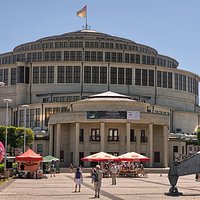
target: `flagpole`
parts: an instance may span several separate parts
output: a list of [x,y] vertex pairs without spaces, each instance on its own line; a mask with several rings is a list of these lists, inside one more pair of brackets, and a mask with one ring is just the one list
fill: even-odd
[[88,29],[87,20],[87,8],[86,11],[86,31]]

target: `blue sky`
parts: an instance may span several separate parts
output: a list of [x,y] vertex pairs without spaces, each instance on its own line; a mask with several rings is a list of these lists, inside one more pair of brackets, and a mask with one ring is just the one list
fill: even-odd
[[108,34],[126,38],[134,41],[143,44],[153,47],[160,53],[171,57],[175,59],[179,62],[179,68],[185,70],[194,72],[200,76],[200,27],[199,23],[200,19],[200,0],[168,0],[166,1],[158,0],[83,0],[1,0],[1,8],[0,17],[1,21],[0,36],[0,53],[4,53],[12,50],[15,46],[36,40],[46,36],[57,35],[69,32],[80,30],[85,23],[85,19],[76,16],[76,12],[81,9],[84,5],[88,5],[88,23],[91,27],[91,29]]

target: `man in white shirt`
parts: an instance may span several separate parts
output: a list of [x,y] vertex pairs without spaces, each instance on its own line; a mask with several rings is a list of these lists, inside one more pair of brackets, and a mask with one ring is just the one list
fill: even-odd
[[112,185],[116,185],[116,178],[118,171],[118,169],[115,164],[112,164],[111,169],[110,169],[112,181]]

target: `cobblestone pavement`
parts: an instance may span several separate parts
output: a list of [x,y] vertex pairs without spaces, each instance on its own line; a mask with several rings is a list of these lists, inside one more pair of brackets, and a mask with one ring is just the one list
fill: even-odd
[[[179,192],[183,192],[183,196],[175,197],[166,196],[164,193],[168,192],[170,187],[166,173],[161,176],[159,174],[149,174],[147,178],[139,177],[141,178],[117,178],[117,185],[111,185],[111,178],[104,178],[102,184],[102,188],[101,192],[100,199],[104,200],[108,199],[119,200],[154,200],[171,199],[175,200],[179,199],[183,200],[188,199],[200,199],[200,182],[194,181],[194,175],[180,177],[178,182],[178,186]],[[0,187],[0,200],[25,200],[29,199],[40,200],[48,200],[57,199],[55,200],[78,199],[84,200],[87,199],[95,199],[94,194],[93,185],[89,176],[89,174],[85,173],[83,174],[84,180],[82,185],[81,192],[74,192],[73,174],[67,173],[63,173],[59,174],[56,174],[56,177],[49,177],[45,179],[14,179]]]

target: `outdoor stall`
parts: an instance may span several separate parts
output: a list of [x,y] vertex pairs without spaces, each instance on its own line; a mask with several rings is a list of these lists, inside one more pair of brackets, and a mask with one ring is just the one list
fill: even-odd
[[119,172],[119,176],[124,177],[138,177],[139,175],[144,176],[145,172],[144,173],[144,168],[142,162],[148,161],[151,160],[147,157],[143,155],[139,154],[135,152],[128,152],[126,153],[121,155],[116,158],[116,159],[118,162],[122,162]]
[[[57,165],[55,163],[61,160],[53,156],[49,155],[48,156],[44,156],[43,159],[43,173],[45,174],[50,173],[50,166],[53,161],[55,165]],[[57,167],[58,166],[55,166],[56,168],[56,172],[60,171],[59,170]]]
[[[100,153],[96,153],[85,157],[80,160],[84,161],[97,162],[99,163],[100,161],[101,163],[104,162],[111,162],[115,161],[116,158],[117,157],[110,154],[103,152],[98,152]],[[107,168],[101,167],[101,168],[103,172],[103,177],[109,177],[109,169]],[[101,164],[100,164],[101,166],[103,165]]]
[[[34,152],[30,149],[24,153],[18,156],[16,156],[16,162],[18,162],[18,165],[19,177],[24,178],[41,178],[40,167],[40,163],[42,160],[42,156],[39,155]],[[38,176],[36,175],[40,175],[40,177]]]

